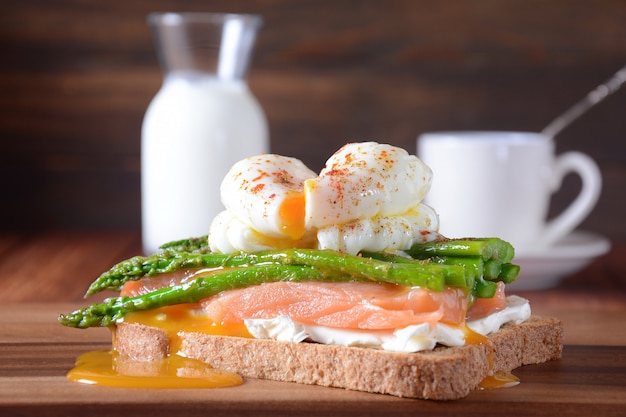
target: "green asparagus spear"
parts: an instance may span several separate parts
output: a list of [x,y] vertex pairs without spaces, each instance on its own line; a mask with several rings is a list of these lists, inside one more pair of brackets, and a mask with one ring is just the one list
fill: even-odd
[[354,278],[364,278],[376,281],[391,282],[402,285],[415,286],[423,286],[438,291],[442,291],[445,285],[458,286],[464,288],[468,288],[468,272],[461,267],[449,265],[440,265],[418,262],[402,264],[382,261],[372,258],[345,254],[330,250],[294,249],[289,249],[279,252],[261,253],[260,259],[266,260],[268,256],[283,264],[308,265],[324,270],[329,270],[343,273]]
[[[520,266],[509,263],[504,263],[499,259],[490,259],[485,261],[479,256],[433,256],[421,261],[423,262],[427,261],[440,264],[463,266],[468,272],[473,270],[473,279],[483,278],[484,280],[497,282],[501,281],[508,284],[516,280],[520,270]],[[415,262],[414,258],[409,258],[395,254],[363,252],[362,255],[390,262],[397,262],[406,263]],[[481,291],[474,291],[476,296],[491,297],[495,287],[486,283],[477,283],[478,287],[468,282],[467,285],[470,288],[479,288]],[[485,291],[484,288],[492,288]]]
[[328,250],[298,249],[277,250],[252,253],[224,254],[206,253],[206,237],[171,242],[163,245],[161,251],[148,257],[135,257],[118,264],[103,274],[90,286],[87,295],[106,289],[119,289],[126,281],[189,268],[212,267],[227,267],[224,272],[200,277],[188,282],[135,297],[112,297],[100,304],[96,304],[59,317],[59,321],[64,325],[81,328],[110,325],[129,311],[140,311],[173,304],[192,302],[226,290],[267,282],[284,281],[347,281],[351,280],[385,282],[410,286],[420,286],[441,292],[445,285],[469,289],[475,297],[493,297],[497,287],[496,281],[512,282],[519,272],[519,266],[511,264],[514,252],[511,245],[499,239],[459,239],[433,242],[415,245],[407,253],[414,258],[384,253],[364,253],[354,256]]
[[180,253],[167,250],[148,256],[136,256],[115,265],[107,271],[100,275],[89,287],[84,297],[86,297],[105,290],[112,290],[119,291],[125,282],[152,276],[159,274],[172,272],[183,269],[189,269],[203,267],[225,266],[223,264],[229,257],[228,255],[212,254]]
[[[495,281],[503,281],[507,283],[514,281],[519,271],[519,266],[510,264],[503,264],[497,260],[491,259],[484,262],[480,256],[457,257],[435,256],[429,259],[433,262],[451,265],[461,265],[466,268],[475,272],[474,279],[470,287],[472,290],[472,296],[480,298],[490,298],[494,296],[498,287]],[[408,258],[396,255],[377,253],[367,254],[379,259],[391,262],[415,262]],[[490,270],[484,274],[482,270]],[[504,272],[501,271],[500,265],[502,265]]]
[[[129,280],[137,280],[143,277],[170,272],[185,268],[190,268],[224,266],[238,266],[254,263],[249,261],[254,254],[243,254],[227,255],[189,251],[205,239],[201,237],[167,243],[163,246],[166,250],[147,257],[138,256],[122,262],[114,266],[95,280],[88,289],[85,296],[91,295],[104,290],[119,290],[124,283]],[[449,257],[466,256],[480,256],[484,259],[497,259],[504,263],[512,261],[514,251],[511,245],[499,239],[467,239],[440,241],[414,245],[407,253],[417,259],[426,259],[436,256]],[[186,252],[175,251],[182,248]],[[478,275],[482,275],[482,271],[478,271]],[[278,255],[279,251],[273,251]]]
[[410,249],[405,252],[412,257],[419,259],[429,258],[433,256],[479,256],[484,260],[497,259],[504,263],[511,262],[514,256],[514,249],[509,243],[498,238],[468,238],[466,239],[449,239],[417,244],[413,245]]
[[394,274],[399,279],[404,276],[408,283],[413,275],[442,275],[446,281],[440,284],[471,288],[468,272],[464,268],[453,265],[436,265],[425,262],[414,262],[410,266],[391,263],[370,258],[344,254],[329,250],[299,249],[287,249],[249,253],[241,253],[230,255],[210,253],[204,254],[165,252],[145,257],[134,257],[115,266],[103,274],[91,284],[86,294],[88,296],[106,289],[117,290],[128,280],[137,280],[145,276],[151,276],[161,273],[173,272],[185,268],[216,267],[236,267],[267,263],[293,265],[307,265],[344,273],[355,278],[365,277],[376,280],[388,274]]
[[[298,256],[304,256],[312,264],[323,262],[324,268],[312,265],[264,264],[228,270],[224,272],[200,277],[185,283],[161,289],[135,297],[115,297],[59,317],[60,323],[67,326],[82,328],[111,325],[128,312],[147,310],[168,305],[197,302],[201,299],[227,290],[269,282],[284,281],[346,281],[363,280],[429,288],[436,291],[444,290],[445,275],[440,271],[456,269],[464,275],[465,271],[460,267],[438,268],[443,265],[429,265],[419,270],[411,264],[397,264],[354,256],[339,256],[329,251],[312,251],[317,258],[307,258],[301,250],[287,251],[283,258],[297,262]],[[354,270],[352,263],[360,261],[357,265],[365,267]],[[290,259],[289,252],[296,256]]]
[[499,277],[503,263],[500,259],[490,259],[483,262],[483,275],[485,279],[491,280],[496,279]]
[[474,296],[481,298],[492,298],[495,294],[497,290],[497,283],[493,281],[487,280],[481,277],[475,281],[473,292]]
[[218,293],[222,291],[259,284],[266,282],[319,280],[328,279],[335,277],[327,277],[320,271],[314,268],[303,266],[290,266],[262,265],[251,267],[234,269],[218,274],[201,277],[185,283],[160,289],[146,294],[134,297],[111,297],[98,304],[94,304],[65,315],[59,316],[59,322],[65,326],[83,328],[102,326],[109,326],[129,312],[147,310],[168,305],[197,302],[201,299]]
[[195,237],[169,242],[160,246],[159,249],[162,251],[189,252],[196,253],[208,253],[210,250],[208,244],[208,237],[206,234],[205,236]]
[[474,280],[478,277],[482,276],[482,260],[477,257],[434,257],[423,260],[418,260],[408,257],[390,253],[378,252],[361,252],[361,256],[388,262],[392,262],[406,264],[414,264],[429,265],[437,264],[461,267],[466,271],[462,281],[460,275],[450,275],[446,276],[446,285],[454,287],[469,288],[473,288],[474,284]]
[[498,275],[497,281],[501,281],[506,284],[510,284],[511,282],[515,281],[520,271],[520,266],[515,264],[507,263],[502,265],[499,276]]
[[229,254],[207,253],[181,252],[167,250],[148,256],[137,256],[121,262],[102,274],[91,284],[84,297],[89,296],[104,290],[110,290],[119,291],[125,282],[165,273],[169,273],[184,269],[190,269],[206,267],[233,267],[257,264],[264,261],[269,262],[275,262],[274,260],[262,259],[265,255],[270,256],[280,253],[279,251],[271,251],[263,253],[245,253]]

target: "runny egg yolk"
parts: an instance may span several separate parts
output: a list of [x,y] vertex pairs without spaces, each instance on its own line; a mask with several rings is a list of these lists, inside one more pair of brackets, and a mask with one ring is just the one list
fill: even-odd
[[243,381],[239,375],[224,371],[217,370],[200,361],[176,355],[172,355],[161,361],[147,362],[134,362],[128,359],[124,360],[114,351],[102,351],[87,352],[77,358],[76,367],[67,373],[68,380],[87,384],[127,388],[214,388],[240,385]]
[[290,238],[294,240],[297,240],[303,237],[306,231],[305,228],[305,197],[303,192],[293,191],[289,191],[282,203],[279,210],[279,216],[281,223],[281,231]]
[[465,324],[464,328],[466,344],[479,344],[487,346],[489,350],[489,355],[488,357],[490,373],[478,384],[478,389],[483,390],[512,387],[520,383],[520,379],[510,372],[502,370],[493,370],[493,348],[488,338],[472,330],[467,326]]
[[116,351],[96,351],[85,353],[78,358],[75,367],[66,374],[69,380],[88,384],[128,388],[214,388],[240,385],[244,380],[237,374],[216,369],[198,360],[183,357],[177,354],[180,347],[179,331],[198,331],[211,334],[226,334],[244,337],[251,337],[243,325],[222,326],[194,313],[193,305],[183,304],[127,315],[125,321],[161,328],[167,332],[170,341],[169,354],[165,359],[146,362],[137,362],[119,355]]

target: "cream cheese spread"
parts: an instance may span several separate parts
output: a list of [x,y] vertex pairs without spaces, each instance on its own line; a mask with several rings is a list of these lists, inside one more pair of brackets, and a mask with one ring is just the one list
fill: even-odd
[[[270,339],[278,341],[299,342],[306,340],[320,343],[344,346],[373,348],[388,351],[409,353],[433,349],[438,344],[449,346],[463,346],[465,342],[465,331],[458,326],[441,323],[422,323],[391,331],[384,330],[370,331],[331,328],[323,326],[302,324],[294,321],[285,314],[271,319],[246,319],[245,323],[251,335],[258,339]],[[498,330],[506,323],[522,323],[530,317],[531,313],[530,305],[527,299],[512,295],[507,298],[507,306],[503,309],[483,318],[465,322],[467,326],[473,331],[485,336]]]

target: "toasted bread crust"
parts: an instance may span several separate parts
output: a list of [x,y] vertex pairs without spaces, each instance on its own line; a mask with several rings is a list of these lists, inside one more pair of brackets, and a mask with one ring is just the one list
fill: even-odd
[[[563,332],[562,324],[558,319],[534,316],[521,325],[506,325],[499,331],[489,336],[490,343],[474,344],[454,348],[438,347],[432,351],[413,353],[396,353],[373,349],[306,343],[281,342],[195,333],[181,333],[180,352],[187,357],[198,359],[217,369],[239,373],[242,377],[312,384],[415,398],[446,400],[464,397],[472,390],[493,370],[510,371],[522,365],[541,363],[561,357]],[[168,356],[168,347],[161,342],[167,336],[164,331],[139,324],[119,323],[114,345],[119,354],[140,361],[148,361]],[[160,351],[162,355],[155,355],[155,350]]]

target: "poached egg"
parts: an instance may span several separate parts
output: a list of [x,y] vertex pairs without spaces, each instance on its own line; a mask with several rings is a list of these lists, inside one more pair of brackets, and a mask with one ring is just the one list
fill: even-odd
[[328,159],[319,176],[297,159],[273,154],[254,156],[240,161],[233,166],[222,182],[220,196],[226,210],[218,215],[210,225],[209,244],[212,251],[222,253],[246,252],[293,247],[331,249],[353,254],[363,250],[377,251],[406,249],[414,243],[432,240],[438,236],[439,220],[434,210],[421,202],[431,186],[432,174],[431,169],[415,156],[398,147],[374,142],[348,143]]

